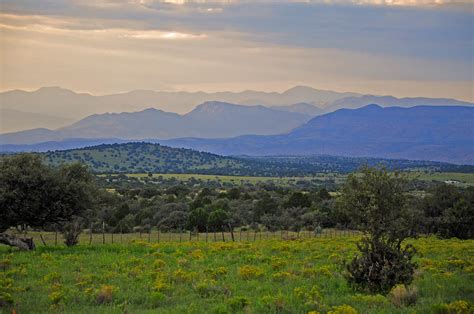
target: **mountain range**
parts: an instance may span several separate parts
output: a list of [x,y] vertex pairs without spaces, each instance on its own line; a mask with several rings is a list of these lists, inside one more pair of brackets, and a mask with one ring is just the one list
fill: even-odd
[[166,145],[196,149],[226,155],[296,155],[323,154],[339,156],[397,158],[441,161],[459,163],[474,164],[474,107],[452,106],[418,106],[409,108],[393,107],[383,108],[377,105],[370,105],[357,109],[343,109],[313,118],[305,124],[285,134],[269,136],[244,136],[228,139],[202,139],[190,138],[161,141]]
[[[0,126],[0,133],[11,132],[36,128],[56,129],[94,114],[129,112],[143,111],[148,108],[158,109],[166,112],[182,114],[188,113],[200,104],[207,102],[214,101],[253,106],[260,105],[283,111],[295,112],[313,116],[334,111],[341,108],[359,108],[371,103],[376,103],[384,107],[389,106],[396,106],[405,107],[419,105],[456,105],[469,106],[473,104],[452,99],[426,98],[397,98],[390,96],[377,96],[321,90],[303,86],[296,86],[281,93],[275,92],[263,92],[250,90],[239,92],[218,92],[214,93],[198,92],[190,92],[137,90],[124,93],[97,96],[86,93],[79,93],[59,87],[44,87],[34,91],[13,90],[0,93],[0,103],[1,113],[3,117]],[[3,110],[16,110],[15,114],[7,113]]]
[[[158,142],[168,146],[189,148],[224,155],[249,155],[254,156],[277,155],[334,155],[339,156],[388,158],[438,161],[462,164],[474,164],[474,107],[462,106],[419,106],[407,108],[395,107],[382,107],[375,104],[356,109],[342,109],[313,118],[306,123],[288,132],[284,132],[278,135],[248,135],[229,138],[218,138],[208,139],[192,137],[164,140],[154,138],[144,139],[149,142]],[[16,145],[12,140],[8,146],[4,134],[0,137],[1,151],[40,151],[87,146],[101,143],[120,143],[128,141],[122,138],[84,139],[64,139],[57,141],[46,141],[42,143],[38,140],[41,136],[36,137],[26,136],[28,140],[35,139],[37,144],[31,145]],[[20,132],[12,134],[17,136],[26,134]],[[51,131],[42,131],[47,135]],[[16,142],[22,139],[16,137]]]
[[207,102],[198,106],[193,110],[185,115],[181,115],[151,108],[138,112],[95,114],[63,128],[52,130],[42,128],[0,135],[0,144],[32,144],[40,142],[57,141],[72,138],[86,138],[90,139],[105,138],[117,138],[131,140],[154,139],[166,139],[184,137],[218,138],[239,136],[245,134],[253,134],[266,135],[286,132],[309,121],[312,116],[300,113],[273,109],[262,106],[246,106],[220,102]]

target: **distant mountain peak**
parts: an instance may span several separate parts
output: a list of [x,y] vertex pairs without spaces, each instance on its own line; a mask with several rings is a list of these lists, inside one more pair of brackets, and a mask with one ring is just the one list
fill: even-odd
[[195,113],[209,113],[209,114],[222,112],[223,111],[227,109],[228,109],[248,108],[252,106],[247,106],[228,103],[227,102],[215,101],[208,101],[196,106],[196,108],[190,112],[190,114]]
[[369,104],[359,109],[360,110],[374,110],[383,109],[383,107],[377,104]]
[[45,86],[47,87],[42,87],[38,89],[35,91],[33,92],[44,93],[58,93],[72,95],[77,94],[77,93],[71,90],[57,86]]

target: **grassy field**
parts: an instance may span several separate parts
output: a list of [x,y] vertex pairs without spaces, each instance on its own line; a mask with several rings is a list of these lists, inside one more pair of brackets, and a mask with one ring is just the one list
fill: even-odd
[[[161,177],[164,179],[171,179],[173,178],[180,181],[188,181],[192,179],[207,181],[219,181],[223,183],[243,184],[248,183],[253,184],[271,182],[278,185],[285,186],[296,183],[298,181],[306,181],[317,180],[322,181],[333,180],[337,184],[343,183],[347,176],[346,174],[330,173],[325,174],[323,173],[311,176],[295,177],[263,177],[241,176],[204,175],[194,174],[164,174],[154,173],[153,178]],[[470,173],[465,173],[431,172],[427,173],[423,172],[409,172],[409,178],[425,181],[431,181],[442,182],[450,180],[458,181],[457,185],[464,186],[474,186],[474,174]],[[142,178],[148,177],[148,174],[128,174],[129,177]]]
[[[418,249],[417,259],[419,266],[413,286],[418,289],[416,301],[412,306],[396,305],[396,297],[357,293],[348,286],[343,276],[342,262],[354,255],[356,237],[322,238],[287,241],[271,240],[248,242],[172,242],[150,243],[141,240],[131,244],[82,245],[72,248],[46,246],[31,252],[12,252],[5,246],[0,247],[0,297],[4,306],[0,313],[40,313],[54,312],[77,313],[305,313],[312,311],[327,313],[431,313],[438,311],[448,313],[468,313],[469,309],[459,312],[449,310],[466,308],[466,303],[456,301],[474,302],[474,241],[440,240],[433,238],[422,238],[411,241]],[[5,306],[7,299],[13,304]]]
[[443,173],[439,173],[435,172],[436,173],[415,173],[411,175],[419,180],[430,181],[437,181],[441,182],[448,181],[458,181],[459,185],[466,186],[474,186],[474,174],[470,173],[451,173],[447,172]]
[[[313,176],[295,177],[267,177],[245,176],[235,176],[213,175],[189,174],[153,174],[154,179],[161,176],[164,179],[176,179],[180,181],[188,181],[193,179],[205,181],[219,181],[224,183],[243,184],[248,183],[253,184],[269,182],[279,185],[285,186],[298,181],[305,181],[318,180],[325,181],[331,179],[337,180],[337,182],[342,182],[346,176],[341,174],[317,174]],[[128,174],[129,177],[142,178],[148,177],[148,174]]]

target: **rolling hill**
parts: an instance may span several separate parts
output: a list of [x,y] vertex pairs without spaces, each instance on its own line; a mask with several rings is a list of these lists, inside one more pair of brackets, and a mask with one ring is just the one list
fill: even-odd
[[45,162],[51,165],[56,166],[67,163],[80,162],[89,166],[92,171],[102,173],[183,173],[226,175],[263,176],[299,176],[325,172],[334,172],[345,173],[354,171],[364,165],[372,165],[383,164],[390,168],[402,170],[421,170],[463,172],[474,172],[474,166],[460,166],[444,163],[424,161],[394,160],[388,160],[373,158],[354,158],[331,156],[303,156],[227,157],[194,150],[179,148],[173,148],[156,144],[141,142],[130,143],[101,145],[69,150],[42,153]]

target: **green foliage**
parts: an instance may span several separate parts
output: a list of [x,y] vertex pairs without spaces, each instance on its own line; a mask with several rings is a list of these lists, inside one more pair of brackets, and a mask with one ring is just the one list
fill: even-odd
[[462,239],[474,238],[474,187],[469,187],[465,189],[460,189],[452,185],[444,184],[440,184],[430,190],[428,194],[422,201],[420,207],[426,218],[422,223],[425,227],[425,232],[429,232],[436,233],[442,237],[448,238],[455,237]]
[[189,213],[188,220],[188,229],[192,230],[196,230],[200,232],[203,232],[207,230],[209,214],[208,214],[207,210],[201,207],[197,207],[199,208],[194,209]]
[[92,171],[100,173],[142,173],[151,178],[150,174],[157,173],[191,173],[225,175],[279,176],[299,176],[312,174],[320,172],[331,172],[346,173],[354,171],[366,164],[374,165],[382,163],[387,165],[389,169],[417,170],[421,169],[439,171],[467,172],[474,173],[474,166],[460,166],[436,162],[400,160],[388,160],[373,158],[360,158],[325,156],[297,157],[259,157],[239,158],[219,156],[214,154],[179,148],[175,148],[149,143],[126,143],[124,144],[111,144],[68,150],[43,153],[44,161],[50,165],[57,166],[67,163],[79,162],[88,166]]
[[411,261],[416,252],[412,246],[408,245],[399,249],[392,247],[383,242],[378,242],[373,239],[363,238],[357,246],[361,255],[355,256],[347,266],[347,276],[349,283],[357,289],[361,289],[367,292],[374,293],[388,293],[396,284],[404,284],[408,285],[412,282],[416,264]]
[[74,215],[79,215],[92,206],[94,202],[95,191],[93,178],[84,166],[79,164],[74,164],[62,167],[58,169],[53,169],[43,164],[39,156],[27,154],[22,154],[0,159],[0,217],[0,233],[11,227],[21,225],[27,225],[31,227],[43,227],[49,224],[66,222]]
[[347,212],[354,225],[363,231],[365,236],[358,244],[360,255],[356,256],[347,266],[347,276],[349,283],[357,288],[373,292],[387,293],[396,284],[409,284],[413,279],[415,265],[412,261],[415,251],[411,244],[402,248],[402,242],[413,233],[412,223],[413,219],[412,214],[406,207],[406,178],[397,173],[390,174],[385,168],[363,168],[361,177],[350,175],[342,190],[342,194],[339,200],[339,206]]

